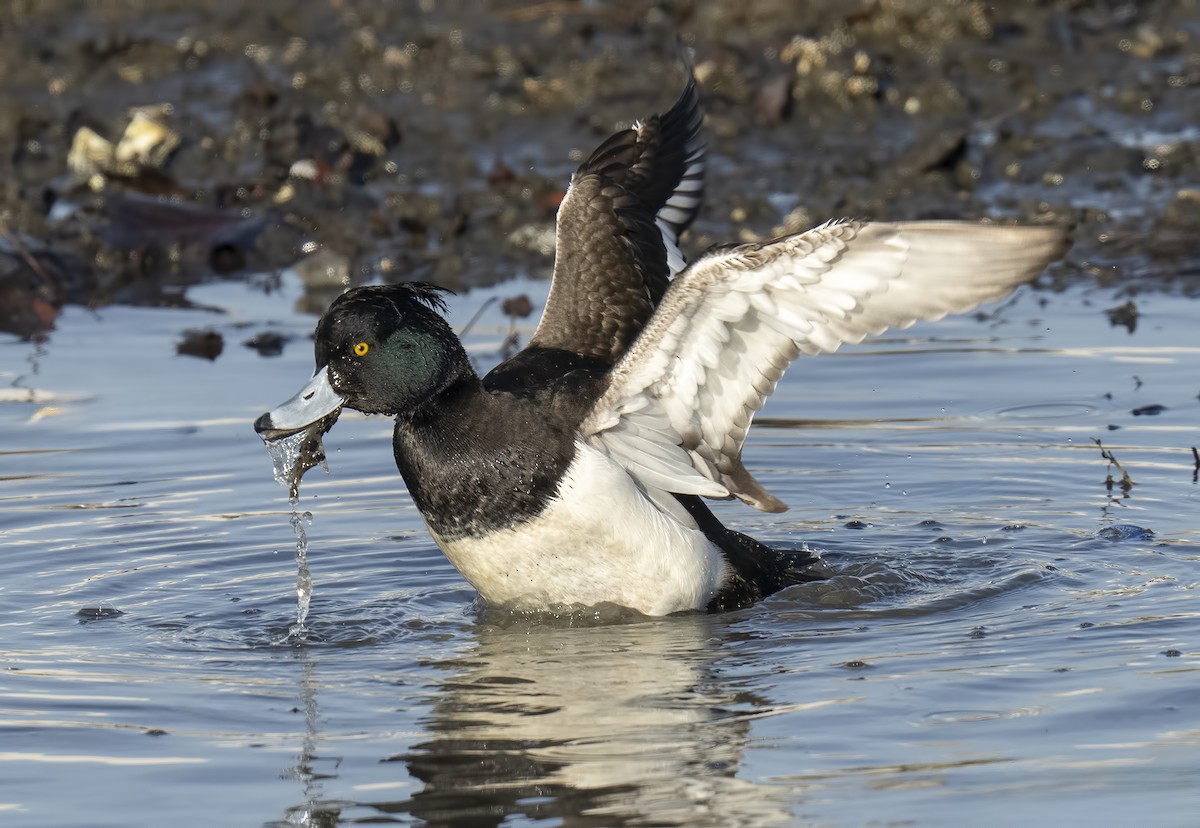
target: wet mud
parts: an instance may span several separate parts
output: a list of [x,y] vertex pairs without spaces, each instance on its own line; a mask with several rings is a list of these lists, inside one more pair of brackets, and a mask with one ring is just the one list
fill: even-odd
[[968,0],[869,0],[727,4],[693,2],[535,3],[339,0],[190,3],[179,0],[13,0],[0,13],[0,328],[27,338],[47,335],[64,303],[188,306],[187,286],[212,279],[256,279],[295,265],[311,288],[316,312],[347,282],[421,279],[460,289],[523,274],[547,275],[552,255],[554,213],[572,169],[609,132],[670,105],[683,83],[679,41],[691,46],[708,113],[710,156],[707,208],[685,241],[688,250],[798,230],[832,217],[994,219],[1075,225],[1076,247],[1042,282],[1049,290],[1085,279],[1125,286],[1130,304],[1112,323],[1133,332],[1137,291],[1150,288],[1195,294],[1200,276],[1200,125],[1195,104],[1200,71],[1200,3],[1195,1],[979,3]]

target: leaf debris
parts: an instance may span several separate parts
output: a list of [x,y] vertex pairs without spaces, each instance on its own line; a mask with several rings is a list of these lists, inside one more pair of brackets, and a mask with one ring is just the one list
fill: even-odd
[[1134,485],[1134,482],[1128,473],[1115,458],[1111,451],[1105,448],[1099,438],[1093,438],[1094,443],[1099,447],[1102,456],[1108,463],[1106,485],[1107,490],[1111,492],[1116,484],[1112,472],[1114,466],[1121,476],[1120,487],[1123,493],[1128,494]]

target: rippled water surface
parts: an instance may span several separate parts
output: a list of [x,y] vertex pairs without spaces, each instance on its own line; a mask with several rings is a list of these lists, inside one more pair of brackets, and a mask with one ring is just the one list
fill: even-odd
[[[814,825],[1067,823],[1085,813],[1092,824],[1195,825],[1200,767],[1200,499],[1191,447],[1200,443],[1200,303],[1161,293],[1140,295],[1137,333],[1110,326],[1103,310],[1125,300],[1101,289],[1022,293],[984,318],[952,318],[796,365],[765,412],[747,453],[753,473],[793,508],[777,516],[719,503],[725,521],[770,543],[817,546],[840,574],[829,582],[795,587],[738,614],[632,621],[617,617],[517,618],[485,610],[429,540],[392,464],[389,421],[346,414],[325,440],[330,472],[310,471],[298,504],[315,585],[305,640],[286,637],[297,616],[295,543],[289,502],[250,423],[260,411],[292,394],[311,373],[311,316],[289,311],[301,289],[288,273],[278,293],[230,282],[192,291],[193,301],[226,311],[69,308],[47,344],[0,342],[0,823],[27,826],[436,824],[441,825]],[[509,325],[493,305],[467,341],[481,368],[493,362]],[[215,363],[174,354],[183,330],[205,326],[224,334],[226,349]],[[527,292],[539,306],[546,287],[532,282],[473,292],[453,301],[453,320],[460,328],[488,297]],[[263,358],[240,342],[265,329],[295,336],[279,358]],[[1134,482],[1127,491],[1092,439],[1099,438]]]

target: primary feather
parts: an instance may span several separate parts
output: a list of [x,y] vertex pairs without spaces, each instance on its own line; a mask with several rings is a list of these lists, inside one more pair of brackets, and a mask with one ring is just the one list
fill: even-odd
[[793,359],[861,341],[866,336],[963,311],[1002,297],[1033,277],[1064,248],[1064,232],[1053,227],[1000,227],[953,222],[873,223],[840,220],[783,239],[722,249],[703,256],[675,279],[650,322],[610,374],[608,386],[581,425],[581,434],[593,445],[610,454],[646,486],[713,497],[735,496],[763,511],[782,511],[787,507],[755,481],[742,464],[741,451],[751,423]]

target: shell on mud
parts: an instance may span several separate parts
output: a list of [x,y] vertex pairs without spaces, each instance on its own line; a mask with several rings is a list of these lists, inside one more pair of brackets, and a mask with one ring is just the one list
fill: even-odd
[[67,159],[68,167],[78,181],[88,181],[96,177],[111,174],[135,176],[141,168],[160,168],[181,143],[180,135],[164,122],[171,109],[169,105],[136,108],[131,111],[131,119],[116,145],[85,125],[76,132]]
[[87,126],[80,128],[75,134],[67,158],[68,167],[78,181],[87,181],[96,175],[101,174],[112,167],[114,156],[114,145]]
[[132,111],[132,118],[116,147],[114,158],[119,168],[137,165],[157,168],[162,166],[181,142],[180,135],[166,124],[165,119],[170,110],[169,106],[139,108]]

